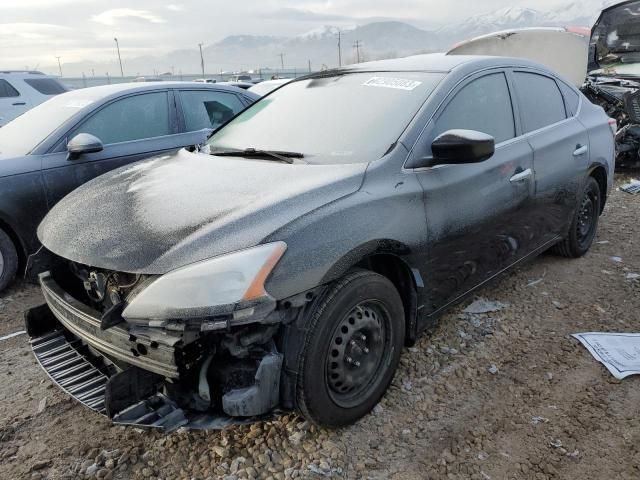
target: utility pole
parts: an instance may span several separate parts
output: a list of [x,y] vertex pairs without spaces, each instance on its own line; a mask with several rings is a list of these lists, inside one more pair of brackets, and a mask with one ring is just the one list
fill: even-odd
[[343,66],[342,65],[341,43],[341,32],[342,31],[338,30],[338,53],[339,67]]
[[119,63],[120,68],[121,72],[121,76],[124,78],[123,68],[122,63],[121,57],[118,40],[115,36],[114,39],[114,40],[116,44],[117,52]]
[[201,43],[198,44],[200,53],[201,65],[202,76],[204,77],[205,75],[205,70],[203,54],[202,48],[203,44]]
[[354,44],[354,48],[356,49],[356,63],[360,63],[360,49],[362,45],[362,44],[360,40],[356,40]]
[[285,54],[283,53],[281,53],[277,56],[279,56],[281,60],[281,68],[283,72],[284,70],[284,58]]
[[111,81],[109,73],[110,72],[106,72],[107,84],[111,84]]
[[311,61],[309,58],[308,63],[308,70],[310,74],[312,71],[311,65]]
[[54,57],[57,58],[59,69],[59,73],[61,78],[62,76],[62,72],[61,63],[60,59],[62,58],[59,56]]

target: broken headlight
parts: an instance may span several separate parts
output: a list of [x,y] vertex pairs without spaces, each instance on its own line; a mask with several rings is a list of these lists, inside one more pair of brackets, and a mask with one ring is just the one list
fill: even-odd
[[130,298],[122,316],[127,320],[160,320],[204,318],[232,312],[238,304],[249,305],[270,298],[264,287],[264,283],[271,272],[286,250],[286,244],[282,242],[274,242],[216,257],[179,268],[161,276]]

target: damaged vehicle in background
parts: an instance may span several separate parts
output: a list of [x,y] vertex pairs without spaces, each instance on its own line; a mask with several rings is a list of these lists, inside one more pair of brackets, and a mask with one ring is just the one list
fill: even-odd
[[59,386],[88,406],[120,423],[166,428],[218,428],[286,410],[296,410],[318,425],[339,426],[356,421],[376,405],[393,379],[403,346],[411,343],[446,310],[501,273],[550,248],[567,257],[580,257],[589,250],[613,180],[614,140],[604,112],[543,66],[521,60],[462,56],[426,55],[357,65],[295,79],[261,99],[212,135],[206,149],[142,161],[96,178],[58,202],[37,230],[43,245],[59,258],[59,265],[39,277],[46,304],[27,311],[26,325],[37,360]]
[[640,168],[640,0],[632,0],[619,3],[603,10],[592,29],[581,27],[515,29],[488,34],[460,43],[449,50],[448,55],[491,55],[523,58],[538,62],[558,72],[571,81],[594,103],[603,107],[607,114],[618,123],[610,124],[616,132],[616,165],[621,168]]
[[617,166],[625,168],[640,168],[640,0],[622,2],[603,10],[592,31],[589,52],[589,75],[583,89],[584,94],[593,102],[603,107],[609,116],[616,119],[618,130],[616,135],[617,149]]

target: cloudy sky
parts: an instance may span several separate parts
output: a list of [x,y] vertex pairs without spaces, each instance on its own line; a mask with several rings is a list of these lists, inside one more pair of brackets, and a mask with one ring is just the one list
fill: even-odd
[[364,23],[370,19],[390,18],[403,20],[420,27],[429,27],[463,20],[467,17],[510,6],[530,6],[539,10],[551,9],[567,4],[571,0],[458,0],[454,2],[439,0],[244,0],[175,0],[175,4],[148,0],[0,0],[0,68],[38,68],[50,71],[55,67],[56,56],[60,56],[63,64],[87,60],[115,63],[114,37],[118,37],[123,57],[153,55],[184,48],[196,48],[199,41],[210,45],[230,34],[285,35],[300,34],[324,24],[341,25]]

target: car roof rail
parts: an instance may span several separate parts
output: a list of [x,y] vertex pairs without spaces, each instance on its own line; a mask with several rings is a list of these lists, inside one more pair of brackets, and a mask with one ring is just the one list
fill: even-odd
[[40,71],[32,70],[0,70],[0,74],[22,73],[41,75],[44,75],[44,73]]

